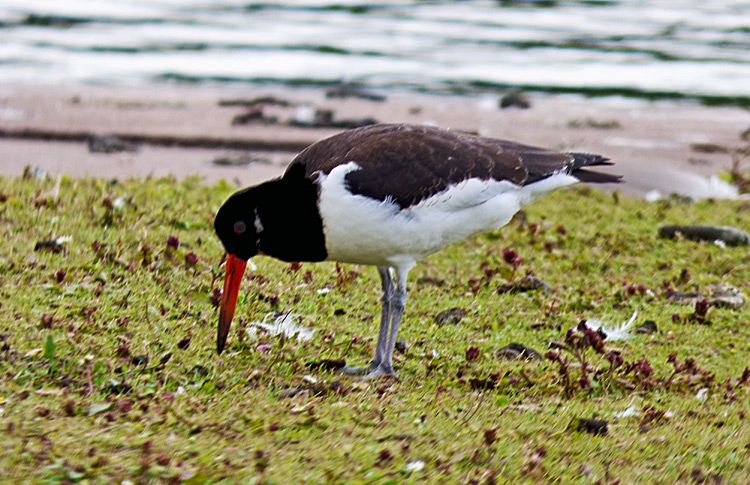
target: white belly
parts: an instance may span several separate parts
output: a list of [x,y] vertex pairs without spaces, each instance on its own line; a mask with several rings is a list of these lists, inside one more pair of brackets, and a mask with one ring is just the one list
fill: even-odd
[[521,187],[505,181],[470,179],[433,196],[410,208],[401,210],[398,205],[388,200],[381,202],[362,195],[353,195],[346,188],[344,178],[346,174],[359,168],[354,162],[334,168],[327,177],[321,174],[319,179],[320,189],[319,207],[323,223],[329,260],[351,263],[390,266],[412,263],[421,258],[469,237],[497,229],[508,223],[516,212],[524,205],[557,188],[577,182],[576,177],[560,174],[530,185]]

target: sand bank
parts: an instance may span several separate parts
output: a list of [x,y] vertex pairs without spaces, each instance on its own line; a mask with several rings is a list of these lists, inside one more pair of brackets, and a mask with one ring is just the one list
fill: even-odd
[[[739,134],[750,126],[750,115],[742,108],[708,107],[686,102],[649,102],[618,98],[585,98],[577,96],[529,95],[531,109],[498,109],[499,95],[466,96],[388,92],[385,102],[356,98],[327,98],[323,89],[244,86],[164,86],[141,88],[86,86],[0,86],[0,175],[20,175],[27,164],[53,174],[90,175],[108,178],[151,175],[200,176],[210,182],[225,179],[236,185],[247,185],[280,174],[295,152],[308,144],[337,132],[342,128],[314,128],[289,126],[288,122],[296,117],[306,118],[316,109],[332,111],[334,121],[372,118],[380,122],[425,123],[559,149],[594,152],[609,156],[617,165],[611,171],[625,175],[624,192],[641,196],[654,189],[664,193],[703,190],[700,178],[724,171],[731,165],[731,151],[745,145]],[[118,135],[138,144],[137,152],[92,153],[87,142],[90,136]],[[243,124],[231,124],[236,116],[248,113],[252,108],[222,101],[252,100],[263,97],[274,98],[262,107],[262,117]]]

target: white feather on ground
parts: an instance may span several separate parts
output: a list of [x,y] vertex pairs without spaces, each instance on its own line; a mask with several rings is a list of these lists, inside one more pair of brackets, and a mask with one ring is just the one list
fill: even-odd
[[251,321],[246,331],[247,335],[252,338],[257,338],[257,332],[259,328],[274,336],[279,335],[283,335],[288,338],[296,337],[298,341],[307,341],[311,339],[316,330],[301,326],[297,322],[298,318],[296,314],[288,313],[276,316],[271,323],[268,320],[274,317],[275,313],[268,313],[262,321]]
[[587,327],[595,331],[600,329],[607,337],[606,341],[615,341],[628,339],[634,336],[629,332],[637,317],[637,311],[635,311],[629,320],[619,325],[611,326],[604,326],[604,324],[601,320],[592,318],[585,321]]

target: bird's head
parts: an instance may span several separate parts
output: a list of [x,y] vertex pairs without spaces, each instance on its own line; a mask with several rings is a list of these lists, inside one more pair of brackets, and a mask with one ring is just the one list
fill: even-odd
[[225,281],[221,301],[217,340],[217,350],[219,354],[223,351],[235,309],[240,286],[247,264],[248,259],[258,254],[259,239],[259,232],[263,232],[257,208],[258,204],[256,195],[252,189],[246,189],[232,195],[219,210],[214,221],[214,228],[227,253]]
[[258,201],[255,195],[251,189],[237,192],[228,198],[216,214],[214,225],[215,230],[227,253],[241,259],[247,260],[258,254],[259,236],[262,226],[258,213]]

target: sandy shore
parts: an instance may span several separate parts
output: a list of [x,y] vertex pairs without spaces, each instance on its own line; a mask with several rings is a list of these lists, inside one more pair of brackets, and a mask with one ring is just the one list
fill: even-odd
[[[295,152],[308,144],[342,129],[289,127],[288,120],[315,109],[331,110],[335,120],[373,118],[379,122],[426,123],[560,149],[593,152],[609,156],[617,165],[610,170],[625,175],[624,192],[641,196],[654,189],[666,194],[675,191],[696,196],[711,188],[703,178],[726,170],[731,165],[731,151],[745,145],[739,135],[750,126],[750,114],[740,108],[706,107],[690,103],[656,102],[651,103],[617,98],[585,98],[574,96],[530,95],[531,109],[498,109],[499,95],[475,97],[388,92],[384,102],[355,98],[326,98],[324,89],[234,86],[226,87],[164,86],[148,88],[120,88],[95,86],[39,87],[0,85],[0,175],[19,176],[27,165],[55,174],[91,175],[109,178],[152,175],[201,176],[209,182],[224,179],[238,185],[247,185],[280,174]],[[262,116],[277,119],[276,123],[255,120],[241,125],[232,125],[233,118],[249,111],[247,106],[222,106],[220,101],[247,100],[270,96],[289,105],[266,104]],[[92,136],[115,135],[138,143],[137,152],[91,153],[87,140]],[[228,160],[238,165],[216,164]]]

